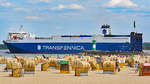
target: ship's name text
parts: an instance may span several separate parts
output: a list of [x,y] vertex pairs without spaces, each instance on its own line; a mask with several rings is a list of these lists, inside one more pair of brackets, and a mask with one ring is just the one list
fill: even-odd
[[84,46],[52,46],[42,45],[44,46],[38,45],[37,48],[39,50],[84,50]]

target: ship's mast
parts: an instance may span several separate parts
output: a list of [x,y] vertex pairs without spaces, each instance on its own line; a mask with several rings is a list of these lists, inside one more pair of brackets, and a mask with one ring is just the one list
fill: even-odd
[[136,22],[134,20],[134,31],[136,34]]
[[22,29],[23,29],[23,25],[21,25],[19,30],[21,34],[23,32]]

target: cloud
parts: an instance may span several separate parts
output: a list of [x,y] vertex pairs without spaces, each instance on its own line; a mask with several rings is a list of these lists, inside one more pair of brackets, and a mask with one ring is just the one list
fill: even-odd
[[80,5],[76,4],[66,5],[59,4],[61,5],[59,5],[56,7],[51,8],[51,10],[63,10],[67,9],[76,10],[80,10],[84,9],[84,7]]
[[136,13],[135,16],[147,17],[150,17],[150,13]]
[[9,1],[8,3],[7,0],[0,0],[0,6],[3,7],[10,7],[12,5]]
[[50,3],[52,1],[50,0],[29,0],[27,1],[33,4],[38,3]]
[[58,26],[57,25],[56,30],[61,30],[62,28]]
[[40,20],[40,17],[34,16],[27,16],[24,18],[28,19],[33,20]]
[[15,8],[12,10],[18,11],[22,11],[26,12],[30,11],[26,8]]
[[109,8],[114,7],[127,7],[128,8],[137,7],[138,5],[130,0],[110,0],[108,3],[103,5],[105,7],[111,7]]

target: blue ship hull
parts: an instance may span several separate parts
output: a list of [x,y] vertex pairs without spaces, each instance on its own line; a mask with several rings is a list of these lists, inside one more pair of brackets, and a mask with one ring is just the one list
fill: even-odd
[[[79,53],[83,51],[84,50],[92,50],[92,48],[93,44],[91,43],[8,43],[4,42],[7,46],[11,53]],[[130,47],[132,47],[130,43],[96,43],[96,50],[107,51],[112,51],[127,52],[131,52],[132,50],[132,48]]]
[[[129,35],[109,35],[99,36],[99,35],[95,37],[90,35],[80,35],[80,37],[78,36],[62,36],[57,39],[47,38],[32,38],[32,40],[24,40],[20,38],[18,41],[18,39],[14,40],[10,39],[10,40],[3,41],[7,46],[10,52],[13,53],[57,53],[80,53],[83,51],[88,50],[92,50],[96,48],[96,50],[102,51],[113,52],[141,52],[143,51],[142,46],[143,41],[142,34],[140,33],[131,32],[131,34]],[[97,39],[97,42],[96,40],[94,41],[93,39]],[[104,39],[99,39],[101,38],[106,38]],[[48,39],[46,40],[41,40],[43,39]],[[15,36],[14,38],[16,38]],[[56,36],[55,38],[57,38]]]

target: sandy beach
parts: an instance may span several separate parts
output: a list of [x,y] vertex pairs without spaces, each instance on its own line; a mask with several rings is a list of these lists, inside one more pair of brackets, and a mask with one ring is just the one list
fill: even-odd
[[60,74],[58,70],[52,69],[48,72],[44,72],[40,71],[40,66],[38,66],[37,65],[35,74],[24,74],[24,77],[17,78],[11,77],[9,77],[9,74],[11,74],[11,72],[3,72],[3,70],[4,66],[0,66],[0,84],[148,84],[150,80],[150,77],[147,76],[141,77],[134,73],[133,69],[129,68],[121,70],[121,72],[119,72],[115,75],[111,74],[103,74],[102,70],[100,71],[89,71],[88,76],[84,76],[76,77],[74,75],[74,71],[73,71],[69,74]]

